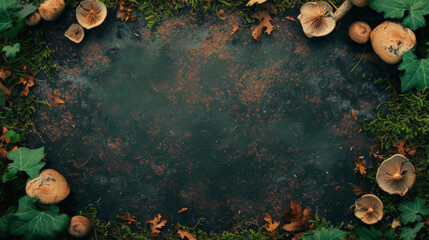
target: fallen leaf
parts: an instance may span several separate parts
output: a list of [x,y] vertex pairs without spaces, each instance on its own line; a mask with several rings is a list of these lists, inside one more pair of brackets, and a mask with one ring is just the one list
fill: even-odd
[[54,90],[54,99],[55,103],[60,104],[62,104],[66,102],[58,97],[60,97],[62,95]]
[[295,21],[294,22],[296,21],[293,17],[287,16],[284,18],[291,21]]
[[354,168],[355,173],[359,171],[361,175],[368,173],[366,171],[366,161],[365,161],[363,156],[358,157],[355,161],[355,170]]
[[[272,17],[271,19],[270,12],[277,15],[277,10],[275,6],[268,4],[264,4],[264,7],[259,10],[255,13],[254,12],[253,17],[258,19],[260,22],[260,24],[254,28],[253,32],[252,30],[252,35],[255,40],[260,41],[262,36],[263,30],[265,27],[266,29],[265,31],[269,36],[271,33],[275,28],[271,23]],[[261,10],[264,9],[266,10]]]
[[11,152],[18,150],[20,149],[16,146],[14,146],[11,150]]
[[386,156],[381,154],[380,154],[378,149],[374,154],[373,152],[373,156],[377,159],[382,159]]
[[272,222],[272,219],[269,214],[266,214],[264,218],[264,219],[267,223],[264,224],[264,228],[270,233],[270,237],[274,240],[276,239],[276,230],[280,223],[281,222],[277,221]]
[[231,33],[232,36],[239,28],[239,26],[237,25],[235,25],[232,30]]
[[394,218],[391,225],[392,229],[396,229],[397,227],[401,227],[400,218],[400,216],[396,217],[398,218]]
[[295,234],[295,236],[291,239],[293,240],[297,240],[301,239],[301,238],[303,234],[303,232],[302,232]]
[[[0,70],[0,79],[4,81],[4,80],[12,75],[11,71],[3,67]],[[11,90],[5,86],[1,81],[0,83],[0,87],[1,87],[4,100],[6,100],[11,94]]]
[[21,97],[25,97],[28,96],[29,92],[29,88],[35,85],[34,78],[34,76],[27,74],[26,74],[22,77],[20,77],[20,80],[18,84],[23,84],[24,86],[21,93]]
[[128,7],[125,7],[124,4],[125,2],[122,0],[117,4],[119,4],[119,8],[116,15],[116,18],[121,20],[122,21],[135,21],[137,18],[135,16],[131,16],[132,8]]
[[196,240],[198,239],[194,238],[193,234],[189,233],[189,230],[185,230],[177,229],[178,233],[179,234],[181,239],[184,239],[185,237],[189,240]]
[[405,156],[407,153],[411,156],[415,155],[417,148],[414,146],[409,146],[407,142],[406,144],[406,140],[403,140],[399,142],[392,142],[393,147],[397,148],[398,153]]
[[268,0],[249,0],[249,2],[245,5],[247,6],[251,6],[255,4],[255,3],[260,4],[261,4],[267,1]]
[[153,236],[157,236],[160,232],[161,231],[157,229],[160,228],[161,228],[166,225],[167,220],[161,220],[161,214],[157,214],[152,220],[145,221],[150,224],[150,228]]
[[1,147],[0,150],[0,155],[2,158],[6,158],[7,156],[7,150],[5,148]]
[[189,209],[185,207],[181,209],[177,212],[180,213],[181,213],[188,210]]
[[3,66],[0,70],[0,79],[3,80],[4,80],[12,75],[11,71],[4,67]]
[[352,116],[355,121],[357,120],[357,116],[353,111],[352,109],[351,111],[350,111]]
[[364,186],[358,185],[352,184],[354,183],[349,183],[349,186],[351,186],[353,190],[353,193],[358,197],[364,194],[366,190],[366,187]]
[[311,228],[310,219],[311,221],[311,214],[312,212],[310,207],[305,208],[303,212],[302,207],[295,201],[290,201],[290,209],[284,212],[282,215],[286,223],[283,227],[283,229],[289,232],[304,232]]
[[7,133],[8,129],[7,128],[3,126],[2,135],[0,137],[0,142],[3,143],[10,143],[10,141],[7,137]]
[[129,222],[126,222],[130,225],[134,222],[136,222],[135,216],[131,216],[130,213],[125,214],[127,215],[120,216],[120,220],[121,219]]

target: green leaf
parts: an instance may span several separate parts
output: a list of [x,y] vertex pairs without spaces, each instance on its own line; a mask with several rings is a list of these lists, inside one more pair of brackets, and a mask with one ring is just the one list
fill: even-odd
[[396,239],[394,230],[392,229],[390,229],[390,230],[384,233],[383,236],[385,240],[394,240]]
[[12,130],[8,130],[6,134],[6,138],[12,143],[16,143],[19,139],[19,134],[18,134]]
[[409,201],[399,204],[399,208],[398,208],[401,213],[400,216],[401,223],[405,225],[406,224],[411,223],[417,221],[421,221],[423,216],[429,215],[429,208],[425,207],[425,202],[422,198],[416,197],[413,201]]
[[360,227],[356,228],[356,231],[358,235],[360,240],[377,240],[381,239],[382,234],[381,231],[378,230],[373,227],[375,226],[371,226],[371,228],[369,229],[365,227]]
[[6,52],[6,57],[16,57],[16,53],[20,51],[20,43],[16,43],[12,46],[4,46],[2,50]]
[[399,236],[400,239],[403,240],[415,240],[418,232],[422,229],[425,224],[426,223],[421,222],[417,224],[416,224],[414,228],[406,227],[402,227],[401,232]]
[[423,89],[429,86],[429,56],[424,59],[418,59],[416,55],[410,50],[403,54],[402,63],[398,66],[398,70],[405,70],[405,72],[401,78],[401,92],[405,92],[413,88]]
[[313,236],[305,236],[301,239],[304,240],[344,240],[348,233],[344,231],[337,229],[329,229],[321,228],[320,230],[316,230]]
[[384,12],[384,18],[402,18],[405,11],[409,11],[408,15],[403,19],[402,25],[408,27],[413,30],[415,30],[426,25],[426,22],[424,16],[429,14],[429,5],[427,0],[371,0],[368,5],[373,9],[378,12]]
[[0,33],[5,32],[8,28],[12,27],[15,14],[22,9],[22,5],[16,0],[1,0],[0,3]]
[[45,165],[45,162],[41,162],[44,156],[44,147],[37,149],[30,149],[23,147],[15,151],[11,151],[7,153],[9,159],[14,161],[8,165],[8,171],[10,172],[25,171],[30,178],[34,178],[38,176],[41,168]]
[[25,240],[40,239],[56,239],[58,234],[64,231],[68,226],[70,219],[68,215],[64,214],[58,214],[59,210],[58,206],[53,205],[46,211],[42,211],[36,208],[34,203],[38,200],[27,196],[19,198],[18,209],[14,215],[17,219],[11,223],[10,228],[10,233],[14,235],[21,236],[25,236]]
[[15,13],[14,12],[14,16],[18,19],[26,18],[27,16],[31,14],[37,10],[37,7],[33,5],[26,5],[24,8],[19,11]]
[[11,223],[15,218],[15,216],[13,215],[17,208],[15,207],[17,206],[12,206],[8,208],[5,214],[1,219],[0,217],[0,238],[4,239],[9,236],[10,225]]

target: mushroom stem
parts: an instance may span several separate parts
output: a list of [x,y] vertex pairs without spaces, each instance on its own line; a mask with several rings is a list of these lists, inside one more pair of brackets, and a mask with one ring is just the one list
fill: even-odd
[[393,177],[394,177],[395,180],[401,180],[402,179],[402,175],[398,173],[395,173]]
[[346,13],[352,8],[354,4],[349,0],[345,0],[342,4],[333,14],[334,19],[337,21],[338,21],[343,18]]
[[368,214],[372,214],[374,212],[373,208],[369,208],[367,212]]

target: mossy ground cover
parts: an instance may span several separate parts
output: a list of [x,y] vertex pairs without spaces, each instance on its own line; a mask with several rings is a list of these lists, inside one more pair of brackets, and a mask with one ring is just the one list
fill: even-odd
[[[362,121],[364,129],[374,134],[374,138],[380,142],[379,150],[386,156],[390,156],[398,152],[393,143],[404,141],[417,149],[416,155],[409,156],[416,169],[417,179],[412,191],[403,197],[389,195],[376,187],[373,190],[382,200],[385,205],[386,220],[376,225],[377,229],[384,233],[389,231],[391,222],[399,213],[399,205],[406,201],[412,201],[417,196],[428,202],[429,198],[429,183],[428,179],[429,171],[429,89],[413,90],[401,94],[398,75],[394,74],[390,79],[379,80],[389,94],[389,100],[380,104],[379,113],[376,119],[366,119]],[[0,123],[9,130],[13,130],[20,134],[20,141],[15,144],[5,144],[4,148],[9,151],[15,146],[22,147],[28,144],[27,133],[38,134],[33,122],[33,112],[38,111],[43,111],[43,106],[49,105],[42,99],[37,99],[31,94],[26,97],[21,97],[22,86],[16,84],[27,74],[36,75],[36,82],[48,79],[50,75],[57,67],[49,61],[49,57],[54,53],[46,48],[42,35],[44,28],[36,29],[24,28],[16,38],[1,40],[0,48],[19,42],[22,46],[19,55],[15,58],[6,58],[3,53],[0,62],[0,66],[11,70],[13,75],[2,82],[11,89],[12,94],[1,108]],[[259,6],[248,8],[244,7],[248,0],[230,0],[208,1],[203,0],[175,1],[165,1],[161,0],[149,1],[128,0],[127,3],[144,13],[149,21],[148,27],[155,33],[157,24],[164,18],[169,17],[173,18],[182,11],[187,10],[196,15],[217,14],[220,7],[227,8],[235,8],[247,22],[255,22],[251,15]],[[94,227],[91,235],[91,239],[150,239],[154,238],[147,223],[130,215],[118,216],[117,221],[109,222],[97,218],[97,210],[93,206],[89,206],[80,213],[90,218]],[[269,233],[263,226],[256,226],[252,229],[246,229],[238,233],[227,232],[221,233],[208,233],[200,229],[205,220],[200,219],[192,226],[185,227],[178,224],[169,224],[156,239],[180,239],[176,229],[187,230],[199,239],[270,239],[274,236],[278,239],[290,239],[293,235],[278,227],[274,235]],[[2,183],[0,193],[1,198],[0,205],[3,215],[10,206],[17,205],[18,198],[24,195],[24,189],[26,177],[22,174],[7,183]],[[312,227],[305,235],[314,234],[316,230],[338,228],[350,233],[347,239],[359,239],[355,228],[364,227],[358,220],[345,224],[334,226],[325,219],[320,219],[316,214],[312,221]],[[421,57],[425,57],[429,51],[429,26],[416,31],[418,39],[417,54]],[[281,11],[293,6],[298,7],[305,1],[285,0],[276,0],[272,1]],[[378,159],[376,165],[368,169],[368,174],[364,176],[371,185],[376,186],[375,177],[377,166],[384,159]],[[418,234],[416,239],[424,239],[428,237],[428,224]],[[8,158],[2,158],[1,171],[5,174],[8,162]],[[106,5],[110,8],[117,6],[118,0],[105,0]],[[75,7],[79,1],[73,0],[65,0],[68,6]],[[65,233],[61,238],[70,239]],[[332,1],[338,6],[340,1]],[[351,214],[354,209],[351,205]],[[38,78],[43,75],[43,80]]]

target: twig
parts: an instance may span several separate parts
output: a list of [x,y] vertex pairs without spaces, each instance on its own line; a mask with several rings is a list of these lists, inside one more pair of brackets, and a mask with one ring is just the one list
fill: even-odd
[[205,58],[207,58],[213,54],[216,50],[215,48],[212,52],[205,56]]
[[92,156],[92,152],[90,156],[88,159],[81,167],[83,167],[91,160],[93,155]]
[[367,46],[365,46],[365,48],[359,60],[356,64],[351,71],[352,73],[360,63],[361,62],[366,51]]

